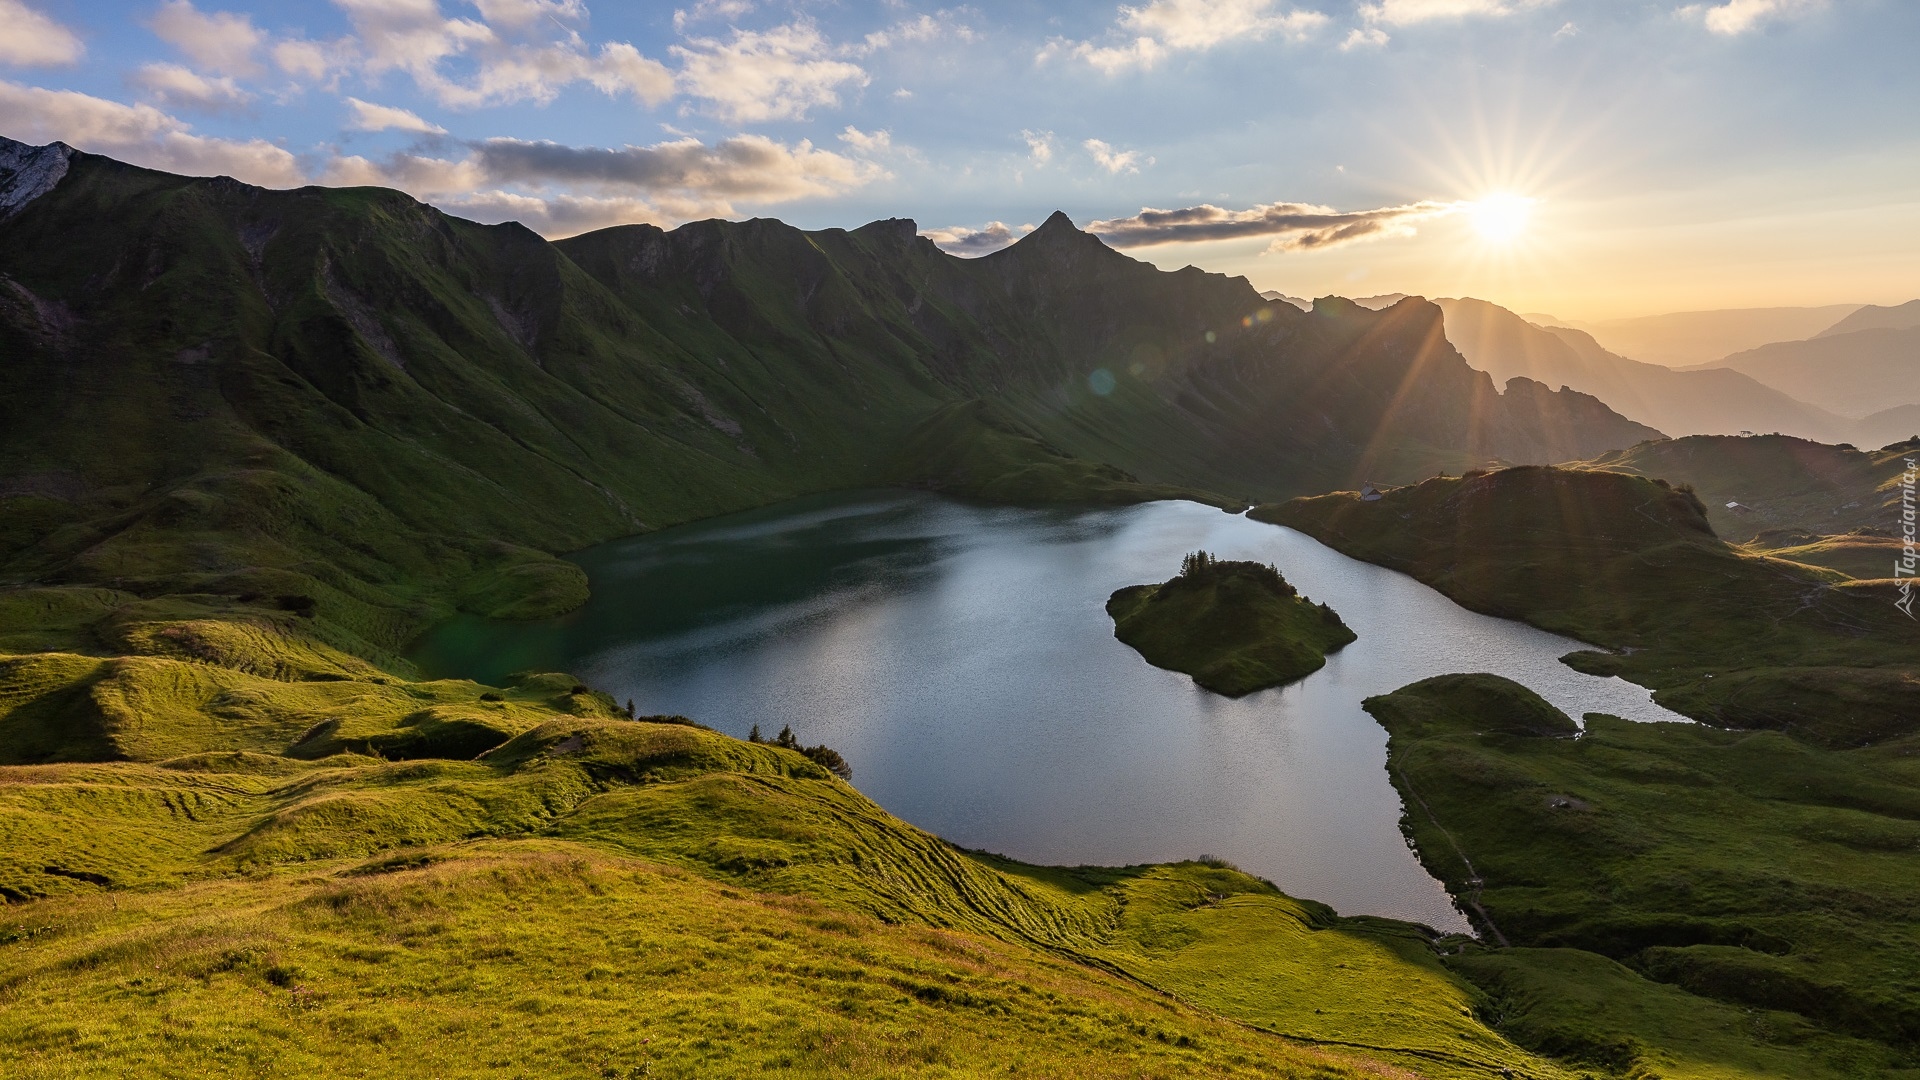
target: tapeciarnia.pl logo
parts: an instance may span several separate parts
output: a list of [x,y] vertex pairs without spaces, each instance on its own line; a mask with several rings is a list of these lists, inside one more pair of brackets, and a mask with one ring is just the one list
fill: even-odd
[[1894,604],[1911,618],[1916,618],[1913,608],[1914,598],[1911,579],[1916,574],[1916,478],[1920,476],[1920,470],[1914,458],[1905,458],[1905,470],[1901,479],[1901,515],[1903,544],[1901,556],[1895,563],[1894,575],[1898,583],[1899,598]]

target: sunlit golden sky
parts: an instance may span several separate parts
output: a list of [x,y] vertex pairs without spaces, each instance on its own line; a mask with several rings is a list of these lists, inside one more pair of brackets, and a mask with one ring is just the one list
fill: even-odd
[[308,183],[393,185],[464,217],[521,221],[551,237],[627,222],[772,215],[812,229],[905,215],[955,253],[981,255],[1059,210],[1142,259],[1230,272],[1293,295],[1472,295],[1573,320],[1717,307],[1903,302],[1920,294],[1920,2],[1900,0],[1069,0],[949,4],[902,0],[687,0],[679,5],[553,0],[0,0],[0,134],[34,143],[55,140],[158,168],[284,187]]

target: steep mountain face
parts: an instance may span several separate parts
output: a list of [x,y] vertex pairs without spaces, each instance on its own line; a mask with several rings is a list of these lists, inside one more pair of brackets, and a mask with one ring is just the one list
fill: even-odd
[[1920,326],[1920,298],[1897,306],[1868,305],[1859,309],[1828,328],[1812,336],[1818,338],[1834,336],[1869,329],[1905,329]]
[[1113,464],[1145,480],[1232,492],[1327,486],[1379,469],[1423,472],[1467,459],[1561,460],[1581,445],[1619,446],[1658,434],[1625,422],[1589,399],[1528,389],[1505,396],[1460,361],[1440,332],[1436,311],[1418,302],[1380,317],[1330,298],[1306,312],[1259,297],[1245,282],[1189,268],[1169,274],[1119,254],[1057,214],[1018,244],[978,260],[953,259],[917,236],[910,221],[879,222],[851,232],[800,233],[772,222],[698,223],[667,233],[649,226],[624,227],[563,241],[557,247],[657,326],[672,323],[676,304],[718,322],[727,334],[779,352],[866,334],[876,355],[895,349],[898,366],[921,369],[947,393],[986,403],[993,416],[1075,456]]
[[74,151],[63,143],[54,143],[38,147],[0,139],[0,219],[7,217],[53,187],[63,178]]
[[1894,407],[1920,403],[1920,325],[1906,328],[1876,327],[1823,335],[1806,340],[1776,342],[1725,357],[1711,366],[1741,372],[1785,393],[1846,416],[1862,417]]
[[1833,442],[1855,437],[1857,425],[1729,369],[1677,371],[1659,365],[1642,363],[1609,352],[1584,331],[1559,326],[1538,326],[1497,305],[1469,298],[1436,300],[1446,315],[1446,333],[1470,363],[1499,379],[1519,376],[1592,394],[1623,414],[1677,436],[1691,434],[1736,434],[1742,431],[1781,432]]
[[1418,475],[1487,458],[1537,462],[1587,457],[1655,435],[1581,395],[1521,383],[1502,394],[1446,344],[1437,308],[1411,300],[1378,314],[1330,299],[1308,311],[1260,298],[1247,282],[1189,268],[1169,274],[1116,253],[1059,215],[1015,246],[977,261],[944,255],[904,220],[809,234],[768,220],[612,229],[552,244],[516,225],[476,226],[382,189],[273,191],[156,173],[91,155],[7,145],[9,190],[42,189],[0,224],[0,565],[13,580],[113,581],[150,592],[318,593],[369,641],[391,642],[454,580],[477,608],[525,610],[517,585],[562,604],[578,587],[545,553],[820,489],[907,483],[1024,501],[1139,500],[1198,488],[1241,497],[1323,489],[1362,476]]

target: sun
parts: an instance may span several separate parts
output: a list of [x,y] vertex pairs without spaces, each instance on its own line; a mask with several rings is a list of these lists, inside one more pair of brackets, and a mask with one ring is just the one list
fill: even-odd
[[1480,238],[1489,244],[1508,245],[1519,239],[1526,231],[1536,199],[1507,192],[1497,192],[1464,204],[1463,209]]

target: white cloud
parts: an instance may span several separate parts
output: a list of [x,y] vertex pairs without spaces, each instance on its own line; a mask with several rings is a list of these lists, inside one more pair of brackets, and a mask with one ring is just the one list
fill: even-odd
[[1810,13],[1825,6],[1825,0],[1727,0],[1727,2],[1712,6],[1696,4],[1679,9],[1682,15],[1699,18],[1710,32],[1726,36],[1733,36],[1749,31],[1769,20],[1796,17]]
[[72,64],[84,54],[84,45],[73,32],[58,22],[18,0],[0,0],[0,63],[22,66],[44,66]]
[[1207,204],[1178,210],[1144,209],[1133,217],[1092,222],[1086,229],[1116,247],[1150,246],[1158,244],[1242,239],[1252,237],[1271,237],[1268,252],[1318,250],[1365,240],[1412,235],[1420,222],[1461,212],[1459,203],[1427,201],[1369,210],[1344,212],[1310,204],[1274,203],[1236,211]]
[[[1155,0],[1141,7],[1121,7],[1117,25],[1133,36],[1111,46],[1082,41],[1071,46],[1072,55],[1109,74],[1132,68],[1150,68],[1174,50],[1205,50],[1233,40],[1258,40],[1277,35],[1296,42],[1307,39],[1330,22],[1324,13],[1303,9],[1275,10],[1277,0]],[[1044,61],[1066,44],[1057,41],[1042,51],[1039,58]]]
[[857,150],[869,154],[886,152],[891,149],[891,131],[864,132],[849,124],[837,138]]
[[1295,41],[1304,39],[1329,21],[1326,15],[1316,11],[1295,9],[1280,13],[1271,10],[1276,0],[1156,0],[1140,8],[1122,8],[1121,25],[1154,37],[1169,47],[1180,49],[1206,49],[1234,38],[1263,38],[1277,33]]
[[348,126],[354,130],[370,132],[397,130],[425,134],[444,134],[447,129],[431,123],[412,112],[400,108],[370,103],[350,96],[346,101],[353,113]]
[[876,164],[813,147],[809,141],[782,144],[758,135],[741,135],[708,146],[690,137],[651,146],[607,149],[497,138],[467,144],[467,157],[455,160],[402,152],[378,161],[356,156],[336,159],[323,177],[328,184],[395,186],[451,211],[492,221],[516,219],[548,235],[564,235],[612,224],[646,221],[662,223],[733,214],[735,201],[771,203],[843,193],[889,175]]
[[675,88],[673,78],[664,65],[644,56],[630,43],[610,43],[603,46],[595,63],[585,70],[585,79],[608,96],[626,93],[650,105],[665,101],[673,95]]
[[1577,36],[1579,32],[1578,26],[1573,21],[1567,21],[1554,33],[1553,38],[1556,40],[1567,39]]
[[[483,20],[444,17],[435,0],[334,0],[354,26],[353,54],[363,72],[374,76],[396,70],[407,73],[422,90],[447,107],[470,108],[523,101],[550,102],[568,85],[585,81],[611,96],[625,94],[655,105],[674,94],[674,78],[663,65],[640,54],[630,43],[606,43],[593,53],[574,31],[556,23],[560,13],[585,10],[575,5],[527,0],[481,5],[483,15],[490,7],[508,16],[499,29]],[[442,65],[457,58],[470,61],[471,73],[463,78],[448,75]],[[313,68],[323,60],[310,51],[275,59]],[[536,17],[521,21],[531,11]]]
[[[1140,36],[1125,44],[1114,46],[1096,46],[1089,42],[1080,42],[1073,46],[1071,54],[1108,74],[1114,74],[1132,68],[1151,68],[1167,54],[1167,50],[1155,38]],[[1042,51],[1041,59],[1048,59],[1049,53]]]
[[1037,166],[1044,166],[1050,162],[1054,153],[1054,133],[1050,131],[1038,132],[1024,129],[1019,135],[1027,144],[1032,162]]
[[490,223],[516,221],[553,240],[612,226],[643,223],[667,225],[700,218],[722,216],[729,212],[724,203],[711,204],[672,202],[657,204],[639,198],[560,195],[540,196],[497,190],[474,193],[456,198],[436,200],[436,206],[459,216]]
[[681,60],[680,83],[689,94],[708,101],[716,115],[733,124],[804,118],[810,108],[837,105],[841,86],[865,87],[870,79],[860,66],[833,58],[835,52],[813,24],[799,21],[764,32],[734,30],[731,41],[691,37],[684,46],[676,45],[670,49]]
[[251,100],[251,95],[243,89],[229,76],[207,77],[180,65],[168,63],[153,63],[142,66],[129,80],[142,88],[153,98],[169,106],[215,111],[237,108]]
[[8,117],[10,135],[28,142],[64,141],[82,150],[109,155],[138,165],[192,175],[226,174],[265,187],[293,187],[306,181],[293,154],[264,140],[229,140],[192,135],[189,125],[150,105],[128,105],[72,91],[42,89],[0,80],[0,114]]
[[869,33],[855,52],[866,54],[909,42],[926,42],[948,37],[967,42],[978,40],[978,34],[968,26],[955,20],[951,12],[942,11],[934,15],[922,14],[916,18],[902,21],[886,29]]
[[1132,150],[1118,151],[1104,140],[1088,139],[1082,145],[1093,157],[1096,163],[1110,173],[1117,174],[1123,171],[1133,173],[1139,172],[1140,153]]
[[838,194],[887,175],[879,166],[815,147],[805,139],[788,146],[759,135],[737,135],[710,146],[691,138],[645,147],[631,146],[616,150],[499,138],[473,144],[477,161],[491,180],[541,186],[564,184],[595,188],[607,194],[635,194],[693,199],[749,199],[766,202]]
[[265,33],[254,27],[248,15],[225,12],[202,13],[188,0],[167,0],[148,23],[155,34],[178,49],[199,67],[228,75],[246,76],[259,73],[260,67],[253,54],[266,40]]
[[1471,17],[1506,17],[1521,11],[1552,5],[1558,0],[1381,0],[1377,3],[1361,5],[1362,16],[1370,22],[1404,25],[1430,21]]
[[1358,48],[1369,47],[1381,47],[1389,42],[1389,35],[1377,27],[1353,28],[1338,48],[1342,51],[1351,51]]
[[1007,246],[1036,228],[1033,224],[1024,224],[1016,228],[999,221],[992,221],[979,230],[960,225],[923,231],[921,235],[931,240],[938,246],[952,254],[967,256],[983,255]]
[[687,25],[710,20],[730,20],[750,12],[754,6],[751,0],[699,0],[692,9],[682,9],[674,11],[673,24],[676,31],[683,31]]
[[269,50],[275,65],[288,75],[318,83],[329,81],[349,64],[350,42],[323,43],[300,39],[290,39],[275,43]]
[[583,0],[470,0],[479,11],[484,21],[491,25],[524,28],[545,20],[576,22],[586,18],[587,11]]
[[471,157],[461,160],[451,160],[401,152],[379,162],[360,156],[339,157],[330,162],[321,179],[323,183],[339,186],[381,186],[398,188],[421,198],[430,198],[467,195],[493,182],[479,162]]

